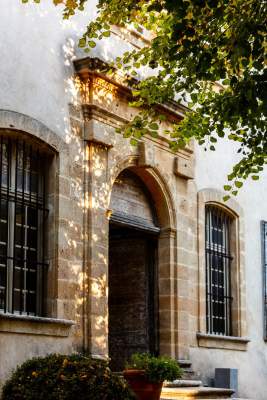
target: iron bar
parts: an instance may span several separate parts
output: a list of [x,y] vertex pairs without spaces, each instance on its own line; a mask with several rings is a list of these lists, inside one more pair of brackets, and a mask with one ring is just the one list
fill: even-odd
[[[44,284],[43,280],[45,276],[44,270],[49,266],[45,262],[45,219],[47,214],[45,192],[45,171],[44,167],[45,159],[33,145],[28,145],[24,139],[13,140],[0,135],[0,228],[3,236],[3,230],[6,229],[6,252],[2,251],[2,241],[0,245],[0,309],[6,312],[35,315],[42,315],[44,299]],[[4,267],[4,274],[1,272]]]
[[231,305],[232,301],[231,290],[231,272],[230,265],[232,258],[230,251],[230,233],[231,219],[224,211],[217,207],[209,204],[206,208],[206,231],[205,238],[206,245],[205,249],[206,257],[206,289],[207,331],[213,334],[228,335],[232,335],[231,318]]

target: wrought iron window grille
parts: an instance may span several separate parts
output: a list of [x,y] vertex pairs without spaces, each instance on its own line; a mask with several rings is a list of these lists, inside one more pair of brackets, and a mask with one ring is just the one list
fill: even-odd
[[46,206],[46,196],[45,158],[36,147],[21,139],[14,139],[0,135],[0,142],[0,312],[28,315],[44,315],[44,307],[45,285],[47,265],[45,261],[45,233],[48,210]]
[[232,257],[230,249],[230,233],[232,218],[220,208],[212,205],[207,205],[205,211],[205,223],[206,227],[205,232],[206,280],[206,314],[207,332],[211,334],[215,334],[228,336],[232,336],[232,303],[233,299],[231,293],[231,265]]

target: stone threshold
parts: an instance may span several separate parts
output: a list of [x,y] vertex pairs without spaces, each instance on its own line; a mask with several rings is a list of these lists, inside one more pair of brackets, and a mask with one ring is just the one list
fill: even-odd
[[49,336],[64,337],[68,337],[72,326],[75,325],[75,322],[71,320],[40,317],[27,315],[4,313],[0,313],[0,332],[5,332],[18,334],[39,335]]
[[199,347],[204,347],[208,348],[221,349],[229,350],[246,351],[247,349],[247,345],[250,341],[250,339],[246,337],[242,337],[228,336],[209,334],[198,332],[197,333],[197,338]]
[[192,388],[167,388],[163,387],[161,395],[161,400],[175,400],[173,399],[188,400],[198,399],[205,400],[231,400],[231,397],[234,391],[229,389],[223,389],[206,387]]

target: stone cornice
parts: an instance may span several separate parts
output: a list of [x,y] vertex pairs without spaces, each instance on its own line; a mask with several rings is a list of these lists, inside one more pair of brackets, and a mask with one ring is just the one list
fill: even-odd
[[83,113],[85,120],[89,120],[94,119],[109,124],[110,126],[117,127],[119,123],[125,123],[129,122],[129,120],[121,116],[107,110],[97,105],[89,103],[82,105]]
[[[137,80],[133,78],[127,78],[120,76],[114,68],[114,76],[112,77],[107,75],[108,70],[111,68],[108,64],[98,58],[87,57],[74,61],[74,65],[76,72],[78,76],[84,84],[90,85],[90,79],[94,79],[101,78],[105,81],[107,85],[110,84],[112,88],[116,90],[117,95],[125,97],[130,100],[131,98],[131,88],[133,84],[137,82]],[[170,101],[165,104],[161,104],[156,106],[159,111],[160,112],[166,115],[171,122],[177,122],[181,121],[185,112],[189,110],[184,106],[174,101]]]

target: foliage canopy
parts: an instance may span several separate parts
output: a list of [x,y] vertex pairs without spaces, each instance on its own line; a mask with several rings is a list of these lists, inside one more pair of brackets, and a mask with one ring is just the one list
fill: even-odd
[[[127,52],[121,57],[116,59],[116,66],[131,75],[136,75],[140,67],[146,66],[153,70],[154,74],[136,84],[133,91],[135,106],[142,106],[142,112],[123,128],[125,137],[131,137],[133,143],[146,133],[155,136],[161,122],[153,108],[156,104],[165,102],[173,98],[189,103],[189,110],[181,123],[173,125],[168,132],[171,146],[174,150],[187,144],[191,138],[195,138],[198,143],[213,151],[219,138],[226,138],[237,143],[237,151],[240,155],[239,160],[228,177],[230,183],[224,187],[232,195],[236,195],[244,180],[249,176],[256,181],[267,162],[266,102],[266,46],[267,2],[263,0],[127,0],[123,1],[119,0],[99,0],[97,17],[88,26],[78,45],[88,51],[96,45],[96,40],[110,36],[113,25],[124,27],[134,26],[138,30],[146,29],[151,35],[151,41],[140,49]],[[55,5],[64,5],[63,18],[69,18],[79,10],[83,12],[85,5],[91,6],[89,0],[53,0]]]

